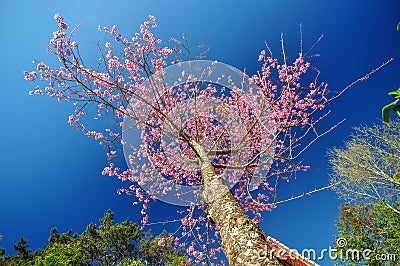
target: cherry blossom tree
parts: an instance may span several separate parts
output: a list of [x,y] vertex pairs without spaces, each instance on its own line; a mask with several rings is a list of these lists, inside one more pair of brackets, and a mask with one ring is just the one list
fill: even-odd
[[[117,31],[117,26],[98,28],[112,37],[104,46],[97,44],[100,55],[98,63],[91,67],[83,62],[78,42],[72,39],[79,25],[71,30],[60,15],[56,14],[55,19],[60,26],[50,41],[49,51],[58,57],[59,66],[52,67],[43,62],[37,62],[36,71],[25,72],[25,79],[43,84],[32,90],[30,94],[46,94],[61,101],[65,100],[74,104],[76,110],[69,118],[68,123],[107,148],[108,164],[103,171],[103,175],[115,176],[128,184],[117,192],[133,195],[142,206],[142,226],[151,224],[148,214],[150,205],[159,200],[182,207],[172,220],[164,221],[178,223],[177,232],[159,243],[171,242],[178,247],[184,247],[195,264],[214,265],[207,262],[220,258],[219,253],[223,252],[231,265],[279,265],[283,263],[273,254],[265,234],[259,227],[262,212],[272,210],[278,203],[289,200],[279,200],[277,186],[281,180],[288,181],[295,172],[308,170],[308,166],[302,162],[301,155],[314,142],[337,126],[320,131],[316,126],[330,111],[324,111],[327,105],[356,83],[364,80],[388,62],[336,93],[329,91],[326,83],[318,81],[319,71],[311,66],[301,48],[297,58],[291,62],[286,54],[282,37],[282,63],[274,56],[268,46],[259,55],[260,70],[251,76],[233,67],[214,61],[203,60],[203,54],[193,57],[186,38],[172,40],[172,45],[168,47],[152,33],[156,26],[156,18],[152,16],[140,26],[140,30],[130,40]],[[110,126],[99,130],[90,129],[85,118],[110,121]]]

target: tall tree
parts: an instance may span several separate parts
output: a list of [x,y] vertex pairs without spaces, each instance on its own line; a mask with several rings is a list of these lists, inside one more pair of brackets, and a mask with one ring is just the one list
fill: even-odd
[[21,237],[18,242],[14,245],[14,250],[18,251],[17,252],[17,256],[21,258],[23,260],[29,260],[32,256],[32,252],[29,248],[28,242],[25,238]]
[[[386,205],[378,204],[357,203],[353,205],[345,204],[341,205],[340,210],[339,220],[336,224],[338,231],[336,246],[338,250],[335,260],[336,264],[343,265],[393,265],[400,257],[400,215],[393,210],[393,208],[388,208]],[[396,210],[399,206],[398,203],[393,205]]]
[[400,120],[395,120],[389,125],[386,124],[376,125],[372,127],[361,127],[355,128],[355,132],[350,140],[344,144],[344,148],[334,148],[329,151],[329,160],[332,167],[332,175],[331,182],[338,185],[333,188],[342,198],[351,203],[377,203],[382,204],[391,209],[398,214],[400,214],[400,209],[392,205],[398,202],[400,193],[400,167],[399,163],[400,157]]
[[[5,249],[4,248],[0,248],[0,257],[4,255],[5,253]],[[0,241],[1,241],[3,236],[0,234]]]
[[143,234],[137,224],[127,220],[119,224],[115,224],[112,211],[108,210],[100,220],[100,224],[98,228],[94,223],[88,225],[85,232],[82,234],[80,240],[91,261],[101,261],[101,265],[113,265],[125,258],[128,258],[134,256],[138,257],[138,245],[143,239]]
[[112,211],[108,210],[100,220],[99,227],[94,223],[90,223],[82,234],[72,233],[72,229],[60,234],[55,227],[51,229],[48,241],[48,245],[41,249],[35,250],[32,254],[26,241],[23,237],[15,244],[15,248],[18,253],[14,255],[0,256],[0,265],[33,265],[37,266],[58,265],[125,265],[156,266],[169,266],[182,264],[191,265],[187,257],[182,255],[182,251],[174,248],[168,234],[164,232],[156,237],[148,232],[142,232],[137,224],[127,220],[115,224]]
[[400,186],[400,166],[398,162],[400,158],[400,120],[395,120],[390,123],[382,124],[371,127],[357,127],[350,140],[346,142],[343,148],[334,148],[328,152],[332,170],[332,183],[337,184],[334,188],[338,195],[348,203],[341,205],[339,220],[336,224],[338,231],[336,247],[339,249],[336,264],[363,265],[392,265],[400,257],[400,233],[400,208],[399,204]]
[[[156,19],[152,16],[140,26],[140,32],[135,34],[133,38],[125,38],[117,31],[117,27],[98,27],[111,35],[112,39],[105,43],[105,48],[98,46],[101,56],[98,66],[91,67],[83,63],[78,42],[72,39],[76,28],[68,32],[68,26],[58,13],[55,18],[60,28],[51,40],[49,50],[57,56],[61,65],[57,68],[53,68],[43,62],[37,63],[37,71],[25,72],[25,79],[33,81],[38,77],[47,84],[44,89],[36,88],[31,94],[46,94],[59,100],[71,101],[76,107],[75,113],[69,117],[69,123],[83,131],[86,135],[100,141],[108,150],[109,164],[102,173],[130,182],[130,187],[119,190],[137,197],[142,204],[143,224],[148,223],[147,211],[151,200],[159,199],[184,207],[182,214],[178,219],[181,223],[182,236],[175,236],[174,242],[185,244],[186,238],[191,237],[190,245],[186,245],[187,253],[194,257],[196,263],[218,257],[217,252],[221,251],[219,240],[230,265],[279,265],[279,261],[270,254],[265,235],[258,225],[262,211],[273,209],[278,201],[276,185],[282,179],[287,181],[294,172],[309,169],[301,161],[301,155],[314,141],[333,129],[317,130],[317,123],[328,114],[320,111],[329,103],[357,82],[367,79],[375,70],[353,83],[337,94],[328,93],[327,84],[317,81],[318,71],[310,82],[310,76],[302,77],[312,69],[302,49],[294,62],[289,64],[282,39],[283,63],[264,50],[259,55],[261,70],[251,77],[233,67],[216,62],[194,60],[185,37],[181,40],[174,39],[173,47],[162,46],[162,41],[155,38],[152,31],[156,26]],[[111,118],[113,125],[103,130],[90,130],[83,119],[94,113],[96,119],[103,117]],[[116,157],[125,154],[129,169],[117,165]],[[175,63],[167,68],[167,59]],[[259,256],[267,252],[269,256]]]

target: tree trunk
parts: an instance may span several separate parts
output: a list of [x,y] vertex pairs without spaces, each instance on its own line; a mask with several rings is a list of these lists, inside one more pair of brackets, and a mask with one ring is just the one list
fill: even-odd
[[252,221],[247,217],[227,186],[223,182],[222,178],[216,174],[215,170],[202,146],[194,141],[190,141],[191,146],[196,152],[199,158],[204,186],[204,190],[202,194],[202,199],[207,205],[207,215],[216,225],[219,231],[222,241],[222,247],[230,265],[235,266],[250,265],[254,266],[269,265],[284,265],[275,257],[271,254],[271,250],[268,246],[265,234],[256,222]]

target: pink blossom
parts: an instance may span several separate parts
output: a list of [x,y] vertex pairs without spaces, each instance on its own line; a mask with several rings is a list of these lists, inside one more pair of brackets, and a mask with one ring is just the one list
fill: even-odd
[[63,21],[63,19],[57,12],[54,16],[54,19],[59,23]]
[[59,30],[55,32],[53,32],[54,40],[60,39],[64,39],[66,37],[66,33],[63,31]]
[[150,42],[154,40],[153,34],[151,32],[147,31],[145,33],[144,31],[143,37],[146,42]]
[[70,116],[69,117],[68,122],[70,126],[73,126],[73,124],[78,122],[79,120],[79,118],[75,117],[77,116],[72,115]]
[[97,134],[96,132],[94,138],[97,140],[104,140],[104,137],[102,133],[101,132],[97,132]]
[[46,65],[42,62],[37,65],[37,69],[38,71],[42,71],[46,69]]
[[59,23],[59,27],[62,29],[66,30],[68,28],[67,24],[62,21],[64,20],[58,13],[54,15],[54,19]]
[[111,50],[114,49],[110,42],[106,42],[105,47]]
[[158,246],[160,246],[164,247],[165,245],[165,240],[166,239],[162,238],[158,241],[157,245],[158,243]]
[[25,71],[24,70],[25,80],[31,81],[35,81],[35,79],[37,75],[38,74],[34,71],[29,72]]
[[59,26],[60,28],[65,30],[68,29],[68,25],[66,23],[62,22],[59,24]]

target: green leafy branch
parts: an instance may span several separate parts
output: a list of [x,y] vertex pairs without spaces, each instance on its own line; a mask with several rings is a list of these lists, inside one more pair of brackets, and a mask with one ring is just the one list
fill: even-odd
[[[392,111],[393,110],[400,118],[400,104],[398,104],[400,100],[400,88],[399,88],[396,90],[388,93],[389,96],[391,96],[395,97],[395,101],[383,107],[382,112],[382,117],[385,123],[390,124],[390,115]],[[397,25],[397,31],[400,32],[400,21]]]
[[400,88],[399,88],[396,90],[388,93],[389,96],[391,96],[395,97],[396,100],[389,104],[383,107],[382,112],[382,117],[385,123],[390,124],[390,116],[392,109],[400,118],[400,104],[398,104],[400,100]]

